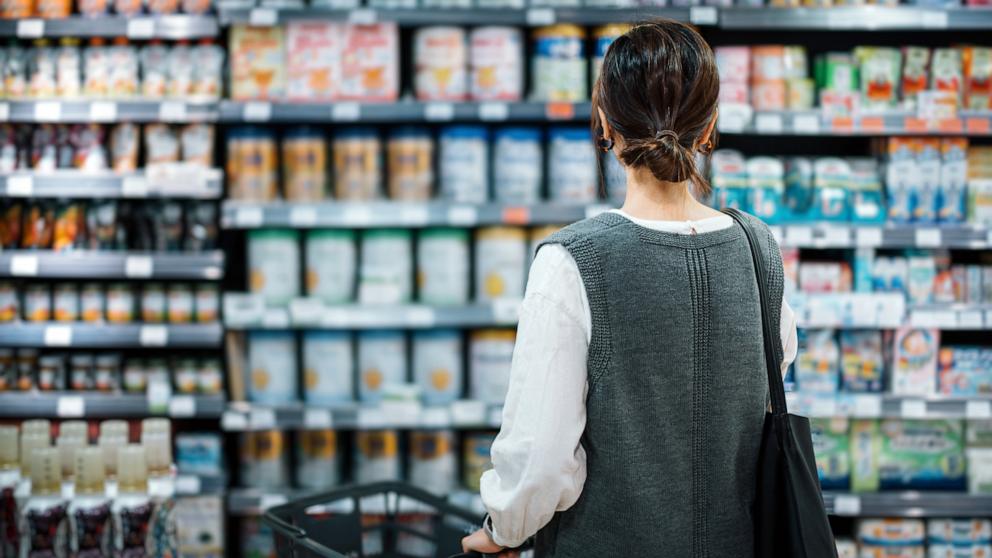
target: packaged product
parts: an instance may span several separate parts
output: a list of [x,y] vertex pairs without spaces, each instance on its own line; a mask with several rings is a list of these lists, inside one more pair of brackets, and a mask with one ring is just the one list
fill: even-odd
[[520,29],[513,27],[484,26],[473,29],[470,34],[470,94],[472,99],[482,101],[519,101],[523,95],[523,42]]
[[[785,181],[784,202],[787,208],[789,218],[803,220],[807,219],[814,207],[813,164],[808,158],[800,157],[791,157],[785,161]],[[736,158],[732,161],[723,162],[721,172],[737,170],[737,163],[743,166],[743,159]],[[735,179],[730,185],[737,184],[739,177],[728,172],[729,176],[721,174],[721,179],[725,177]],[[736,194],[733,190],[730,194]]]
[[17,375],[13,349],[0,349],[0,392],[11,390],[15,388]]
[[927,558],[982,558],[988,556],[992,553],[992,545],[988,544],[975,544],[959,545],[943,543],[928,544],[927,551]]
[[395,101],[399,93],[399,76],[398,27],[392,23],[380,23],[371,25],[349,25],[344,28],[342,43],[340,80],[337,84],[337,95],[339,99],[366,101]]
[[248,236],[249,287],[251,292],[261,294],[269,306],[286,306],[292,298],[299,296],[300,288],[299,236],[296,230],[265,229],[249,231]]
[[216,359],[208,359],[201,360],[198,368],[197,381],[198,389],[199,393],[207,395],[219,395],[223,390],[223,376],[220,362]]
[[896,331],[893,349],[892,376],[892,393],[899,395],[933,395],[936,389],[936,366],[940,335],[938,330],[915,329],[904,327]]
[[246,201],[271,201],[277,197],[277,155],[275,139],[271,131],[257,127],[241,127],[232,129],[228,133],[226,172],[230,188],[230,196],[234,199]]
[[493,162],[494,200],[506,203],[534,203],[540,200],[543,181],[543,156],[542,135],[540,129],[525,127],[498,128],[494,133]]
[[921,138],[917,140],[916,169],[919,174],[918,189],[914,192],[913,207],[913,218],[915,222],[928,223],[936,222],[939,202],[939,194],[941,182],[941,161],[940,140],[936,138]]
[[8,98],[24,98],[29,92],[27,64],[28,66],[28,56],[26,50],[15,46],[7,47],[6,54],[6,62],[3,77],[3,90]]
[[181,6],[182,12],[186,14],[199,15],[205,14],[210,10],[211,4],[211,0],[181,0]]
[[941,159],[941,170],[940,183],[938,191],[938,203],[937,218],[940,222],[951,223],[960,223],[965,221],[967,209],[967,166],[968,138],[943,138],[940,143]]
[[930,88],[935,90],[952,92],[958,97],[959,103],[963,92],[964,79],[961,55],[961,51],[956,48],[936,48],[933,52],[931,70],[932,74]]
[[160,201],[157,207],[150,206],[146,207],[152,223],[154,239],[154,249],[160,251],[176,251],[181,250],[183,237],[183,206],[179,201]]
[[848,490],[850,483],[850,459],[848,430],[849,426],[847,418],[832,418],[830,419],[810,419],[810,425],[818,474],[822,490]]
[[784,179],[784,166],[780,158],[760,156],[747,159],[746,164],[746,169],[748,180],[749,201],[748,206],[753,214],[767,222],[772,223],[778,222],[784,217],[785,207],[783,198],[785,186]]
[[7,0],[0,4],[0,18],[7,19],[29,18],[35,15],[35,3],[30,0]]
[[388,191],[390,199],[405,201],[425,201],[431,199],[434,179],[433,168],[433,157],[434,145],[429,129],[417,127],[401,127],[392,131],[387,142],[387,150]]
[[882,348],[882,337],[880,331],[864,331],[842,330],[840,334],[840,338],[842,357],[842,384],[844,391],[853,392],[883,392],[884,358]]
[[160,41],[154,39],[140,49],[140,63],[142,79],[142,96],[156,98],[165,96],[168,90],[169,70],[169,48]]
[[[59,449],[52,447],[39,447],[33,450],[30,459],[30,496],[19,505],[17,522],[20,539],[18,545],[22,556],[56,555],[52,549],[65,543],[69,502],[61,498],[62,469]],[[57,541],[55,536],[45,536],[49,533],[59,534]]]
[[838,558],[858,558],[858,548],[856,543],[850,539],[838,537],[835,541]]
[[931,489],[936,490],[964,490],[966,482],[963,430],[961,420],[915,420],[886,419],[879,421],[852,421],[852,461],[854,465],[852,479],[852,488],[857,491]]
[[302,488],[313,490],[325,490],[335,487],[340,481],[337,445],[337,436],[335,430],[323,429],[321,430],[306,430],[298,432],[297,469],[296,477]]
[[598,27],[593,31],[594,51],[591,60],[591,83],[595,84],[599,77],[604,58],[609,47],[615,39],[624,34],[631,29],[631,24],[614,23]]
[[850,292],[852,284],[852,274],[849,266],[846,262],[840,263],[818,262],[804,262],[799,265],[799,285],[804,293],[825,293]]
[[855,57],[859,60],[862,106],[869,109],[882,109],[895,106],[898,100],[898,88],[902,63],[901,51],[894,48],[870,47],[860,47],[854,50]]
[[83,206],[80,201],[63,200],[57,203],[52,233],[52,249],[56,251],[66,251],[82,247],[86,229]]
[[[32,390],[35,386],[34,373],[38,366],[38,352],[33,349],[20,349],[17,354],[17,389],[24,391]],[[48,442],[46,439],[46,446]]]
[[928,89],[929,85],[930,53],[930,49],[926,47],[907,46],[902,48],[904,61],[901,73],[901,94],[905,102],[910,108],[914,107],[916,98],[919,93]]
[[832,52],[817,58],[814,67],[814,73],[818,88],[824,90],[836,92],[852,92],[858,89],[858,68],[856,62],[850,53]]
[[33,42],[33,48],[27,51],[27,58],[28,92],[31,97],[38,98],[47,98],[54,97],[57,92],[56,65],[57,49],[44,39],[39,39]]
[[134,172],[138,166],[139,129],[136,125],[128,123],[114,125],[111,131],[110,138],[111,168],[116,172]]
[[182,157],[182,162],[197,164],[205,168],[213,167],[214,131],[214,126],[207,124],[188,124],[182,128],[180,138]]
[[[82,90],[82,62],[78,39],[68,38],[60,39],[60,45],[56,52],[56,94],[61,98],[69,98],[78,97]],[[54,0],[54,3],[62,3],[64,0]],[[69,6],[66,1],[64,5]]]
[[749,96],[750,90],[749,86],[751,61],[751,48],[744,46],[718,46],[714,50],[720,81],[720,95],[719,102],[725,103],[750,104]]
[[888,214],[889,220],[898,223],[908,223],[914,218],[917,193],[922,189],[921,176],[916,156],[922,146],[917,138],[900,138],[894,137],[888,139],[888,160],[886,170],[886,187],[888,195]]
[[174,129],[166,124],[149,124],[144,127],[145,160],[147,165],[176,162],[180,160],[180,141]]
[[483,473],[492,468],[490,450],[496,435],[495,433],[467,433],[464,438],[464,456],[462,477],[466,488],[478,492],[480,478]]
[[396,304],[408,302],[412,296],[413,261],[410,230],[398,229],[364,230],[361,237],[361,266],[359,272],[358,299],[360,303],[385,304]]
[[432,330],[414,333],[412,342],[413,358],[413,379],[420,388],[423,400],[426,405],[449,405],[461,396],[463,371],[462,364],[462,338],[460,332],[453,330]]
[[808,78],[793,78],[786,80],[786,108],[790,110],[807,110],[812,109],[815,103],[815,84],[813,80]]
[[44,391],[65,390],[65,358],[61,355],[44,355],[38,358],[37,379],[37,386],[39,390]]
[[286,447],[285,433],[275,430],[248,432],[241,434],[241,479],[246,486],[258,489],[270,489],[285,488],[288,484],[288,453]]
[[296,127],[287,131],[281,142],[284,192],[287,201],[298,202],[309,202],[324,200],[328,173],[327,162],[327,146],[320,130],[308,127]]
[[971,519],[927,519],[927,540],[929,544],[938,543],[961,544],[965,545],[984,544],[992,543],[992,521],[985,519],[975,518]]
[[923,521],[918,519],[864,519],[857,522],[857,535],[862,544],[889,546],[904,546],[921,545],[925,542],[926,531]]
[[23,205],[18,201],[8,199],[0,203],[0,249],[13,249],[17,248],[21,240],[22,214]]
[[333,145],[334,157],[334,179],[335,197],[340,200],[349,201],[366,201],[375,199],[381,196],[382,168],[380,156],[380,142],[374,129],[361,127],[363,128],[346,128],[336,132]]
[[814,201],[814,218],[824,221],[838,221],[843,222],[849,220],[850,201],[849,202],[852,173],[850,164],[844,159],[833,157],[822,157],[814,160],[813,171]]
[[222,462],[223,451],[221,438],[218,434],[202,433],[177,433],[175,437],[176,453],[176,464],[180,474],[187,474],[205,476],[223,475]]
[[105,300],[104,292],[101,285],[92,283],[82,285],[80,299],[80,313],[82,321],[87,322],[97,322],[103,319],[104,314]]
[[222,73],[224,66],[225,57],[223,48],[215,44],[209,39],[204,39],[191,49],[191,55],[196,62],[193,68],[193,80],[191,93],[195,96],[211,99],[217,99],[221,95],[223,83]]
[[992,108],[992,49],[985,47],[972,47],[963,47],[962,55],[964,70],[964,107],[973,110],[987,110]]
[[139,90],[139,64],[137,48],[129,45],[126,38],[119,38],[114,40],[114,44],[107,49],[107,62],[110,88],[107,94],[112,97],[128,97],[137,95]]
[[503,298],[523,298],[525,269],[527,247],[525,234],[522,229],[509,227],[489,227],[480,229],[476,233],[475,266],[475,294],[477,302],[485,302]]
[[169,323],[179,324],[192,322],[194,315],[194,303],[193,290],[191,286],[183,284],[172,284],[168,286],[167,297],[167,314]]
[[191,394],[196,393],[198,387],[196,361],[192,359],[185,358],[174,361],[174,367],[172,373],[176,391],[185,394]]
[[908,280],[906,294],[909,302],[915,304],[928,304],[932,302],[937,271],[937,265],[933,256],[925,256],[919,255],[908,257]]
[[341,70],[341,40],[343,29],[339,24],[328,22],[295,21],[288,24],[286,33],[287,49],[287,96],[290,101],[328,101],[334,99],[336,92],[336,86]]
[[50,321],[52,314],[52,305],[50,288],[47,284],[27,284],[23,289],[23,316],[26,321],[39,322]]
[[362,331],[358,336],[359,400],[364,403],[378,403],[381,399],[384,386],[405,383],[407,376],[407,353],[406,338],[402,331]]
[[744,211],[748,209],[747,171],[743,155],[737,151],[724,149],[714,153],[711,159],[711,183],[714,190],[714,201],[715,207],[724,208],[733,208]]
[[54,126],[43,124],[34,128],[31,133],[31,167],[36,170],[49,172],[55,170],[58,166],[58,142],[56,129]]
[[303,334],[304,398],[308,404],[325,405],[337,404],[354,400],[353,390],[354,360],[351,334],[344,332],[322,331],[309,331]]
[[491,329],[473,331],[470,337],[469,360],[469,398],[492,404],[502,404],[505,400],[509,382],[512,356],[516,333],[512,330]]
[[487,129],[481,126],[458,125],[443,128],[440,134],[438,147],[439,197],[449,202],[462,203],[485,203],[489,198],[489,135]]
[[163,285],[158,283],[148,283],[142,288],[141,305],[141,318],[144,323],[161,323],[165,321],[167,304]]
[[[90,97],[106,97],[110,95],[110,64],[109,49],[105,45],[105,40],[101,38],[91,38],[88,46],[83,51],[83,74],[84,78],[83,95]],[[11,84],[7,83],[6,90],[10,91]]]
[[381,431],[360,431],[355,433],[355,445],[357,449],[354,453],[355,458],[354,467],[354,479],[358,484],[400,479],[401,474],[400,459],[398,444],[398,432],[390,430]]
[[184,246],[184,250],[196,252],[215,249],[218,243],[217,206],[210,202],[189,202],[184,210],[186,231]]
[[354,231],[350,230],[327,229],[308,231],[304,241],[306,268],[306,287],[308,296],[316,297],[329,304],[339,304],[351,301],[354,297],[357,256],[356,243]]
[[159,15],[164,15],[176,13],[179,8],[179,0],[146,0],[149,13]]
[[285,40],[283,27],[254,27],[238,25],[231,28],[230,35],[230,92],[233,100],[267,99],[281,99],[285,93]]
[[468,303],[470,283],[469,233],[464,229],[431,228],[420,231],[417,240],[417,277],[418,299],[422,304],[437,305],[463,305]]
[[415,68],[414,87],[417,98],[423,101],[458,101],[466,99],[468,82],[467,77],[468,53],[466,34],[463,28],[447,26],[431,26],[417,29],[414,38],[414,64]]
[[114,10],[118,15],[125,16],[132,16],[140,14],[143,8],[143,0],[114,0]]
[[786,104],[785,57],[785,48],[780,45],[767,45],[751,47],[751,104],[755,110],[780,110],[785,108]]
[[537,29],[534,33],[535,45],[531,79],[535,99],[541,101],[580,101],[588,98],[587,84],[588,80],[584,51],[585,33],[582,28],[569,24],[559,24]]
[[992,350],[979,347],[969,347],[953,346],[940,348],[938,359],[938,385],[939,393],[946,395],[959,396],[972,396],[988,394],[992,394],[992,374],[988,374],[992,367]]
[[410,460],[409,481],[415,486],[441,496],[446,496],[453,490],[457,476],[457,455],[455,437],[453,432],[449,430],[431,430],[427,431],[410,431]]
[[147,387],[148,379],[144,361],[132,358],[127,361],[123,370],[123,382],[122,387],[126,392],[135,393],[143,393]]
[[295,338],[293,332],[267,331],[253,331],[248,333],[248,367],[249,371],[248,398],[252,402],[276,405],[290,403],[298,399],[296,349]]
[[552,128],[549,135],[549,196],[552,201],[572,203],[591,203],[597,199],[598,172],[596,160],[597,156],[588,129],[578,128]]
[[803,330],[800,336],[800,346],[802,347],[795,362],[796,370],[796,379],[802,391],[808,393],[832,393],[838,391],[840,360],[840,350],[836,341],[834,330]]
[[41,200],[37,200],[28,204],[24,213],[21,238],[21,249],[48,249],[51,245],[54,226],[54,204]]

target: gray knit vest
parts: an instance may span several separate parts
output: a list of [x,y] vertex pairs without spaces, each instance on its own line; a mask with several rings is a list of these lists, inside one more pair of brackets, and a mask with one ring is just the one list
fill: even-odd
[[[752,512],[759,447],[768,394],[757,283],[747,240],[739,226],[699,235],[680,235],[644,228],[617,214],[609,213],[574,224],[549,237],[543,244],[561,244],[575,258],[586,290],[592,319],[592,332],[588,355],[587,423],[581,441],[587,456],[587,477],[580,497],[572,508],[559,513],[537,534],[536,557],[599,557],[746,558],[753,555]],[[766,225],[751,217],[768,266],[768,294],[772,303],[773,331],[778,331],[783,282],[781,254]],[[776,342],[777,360],[781,362],[781,343]]]

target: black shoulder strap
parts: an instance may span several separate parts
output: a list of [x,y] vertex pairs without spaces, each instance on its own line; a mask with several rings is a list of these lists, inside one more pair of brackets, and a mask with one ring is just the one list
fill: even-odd
[[754,231],[744,215],[735,209],[727,208],[722,211],[734,219],[744,232],[749,244],[756,275],[760,300],[763,340],[768,380],[773,415],[787,415],[787,408],[783,380],[781,374],[781,363],[775,358],[776,352],[773,343],[780,342],[780,333],[771,331],[770,306],[767,291],[767,272],[764,257],[754,237]]

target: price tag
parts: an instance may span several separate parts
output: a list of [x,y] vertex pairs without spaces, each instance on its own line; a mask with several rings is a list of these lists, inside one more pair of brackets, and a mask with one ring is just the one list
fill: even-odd
[[922,328],[932,328],[937,327],[936,320],[932,312],[921,310],[913,310],[910,317],[910,322],[913,327]]
[[7,195],[11,197],[31,197],[33,194],[33,176],[29,175],[12,175],[7,178],[6,185]]
[[196,404],[194,396],[184,395],[176,395],[169,400],[168,407],[168,412],[171,417],[178,418],[187,418],[196,416]]
[[451,426],[452,422],[451,414],[449,409],[441,407],[423,408],[420,419],[420,426],[426,428],[446,428]]
[[259,506],[263,512],[273,507],[279,506],[287,502],[287,498],[285,495],[275,494],[265,494],[260,497]]
[[340,102],[332,105],[331,110],[332,116],[332,120],[340,122],[351,122],[358,121],[361,116],[361,104],[354,102]]
[[113,122],[117,120],[117,105],[115,102],[105,101],[95,101],[90,103],[89,110],[89,120],[93,122]]
[[696,25],[716,25],[718,22],[718,12],[715,6],[690,6],[690,22]]
[[380,413],[387,424],[401,426],[415,426],[419,424],[422,407],[420,403],[416,401],[383,401],[380,405]]
[[297,205],[290,209],[289,218],[289,222],[292,227],[299,228],[311,228],[315,226],[317,222],[317,211],[315,207],[311,206],[301,206]]
[[372,221],[372,213],[368,206],[361,205],[344,206],[343,221],[345,225],[356,227],[364,227],[369,225]]
[[177,494],[196,495],[201,492],[201,481],[199,477],[194,475],[178,475],[175,480],[175,489]]
[[61,102],[55,101],[45,101],[43,102],[36,102],[34,106],[34,120],[41,122],[56,122],[61,120],[62,116],[62,106]]
[[878,418],[882,416],[882,400],[881,396],[875,395],[854,395],[854,416],[860,418]]
[[547,119],[552,120],[569,120],[575,117],[575,105],[571,102],[560,101],[562,102],[548,102],[545,106],[545,114]]
[[434,309],[425,307],[413,307],[406,310],[404,320],[407,327],[416,328],[428,328],[433,327],[436,321]]
[[356,417],[357,423],[359,429],[380,429],[389,426],[387,419],[378,407],[364,407],[359,409]]
[[859,496],[853,495],[838,495],[834,497],[833,508],[833,514],[840,516],[859,516],[861,512],[861,500]]
[[151,18],[132,18],[128,20],[126,33],[128,38],[140,40],[149,39],[155,36],[155,21]]
[[65,325],[53,325],[45,327],[44,336],[43,342],[45,346],[52,347],[69,347],[72,343],[72,327]]
[[821,231],[822,236],[821,241],[822,245],[833,247],[845,247],[850,245],[850,233],[849,229],[836,227],[824,227]]
[[377,11],[370,9],[355,9],[350,12],[348,19],[350,23],[357,25],[371,25],[377,23]]
[[136,175],[126,176],[122,179],[122,189],[121,193],[123,197],[130,198],[144,198],[148,196],[149,190],[149,186],[146,176]]
[[519,319],[519,310],[521,303],[521,299],[511,298],[500,298],[492,301],[492,308],[495,322],[502,325],[509,325],[516,324]]
[[531,8],[526,13],[526,21],[528,26],[543,26],[555,24],[556,19],[556,15],[554,10],[549,8]]
[[798,114],[793,119],[793,131],[800,134],[820,134],[820,121],[818,116],[814,114]]
[[878,320],[878,308],[873,304],[866,301],[856,300],[849,306],[850,314],[850,325],[858,327],[873,327],[877,326]]
[[427,206],[421,205],[403,205],[400,209],[399,220],[402,225],[418,227],[427,225],[429,222],[429,210]]
[[248,429],[248,424],[247,417],[242,413],[234,411],[225,411],[221,418],[221,426],[223,431],[243,431]]
[[10,275],[17,277],[33,277],[37,276],[39,267],[39,261],[37,255],[16,254],[11,257],[10,266]]
[[856,247],[878,247],[882,245],[882,229],[875,227],[865,227],[856,229]]
[[453,424],[459,426],[475,426],[480,425],[486,420],[486,406],[484,402],[472,400],[460,400],[451,404],[451,416]]
[[477,224],[478,218],[476,207],[466,206],[456,206],[448,209],[447,218],[449,224],[453,226],[471,227]]
[[165,347],[168,343],[168,329],[166,325],[151,324],[141,325],[139,336],[139,344],[143,347]]
[[787,245],[797,247],[812,245],[813,233],[812,229],[808,227],[787,227],[786,230],[785,240]]
[[966,131],[970,134],[980,135],[989,133],[992,122],[989,118],[979,117],[971,117],[966,119],[965,124]]
[[478,111],[480,120],[485,121],[504,121],[508,119],[509,115],[509,107],[507,103],[499,102],[484,102],[479,105]]
[[235,214],[235,223],[238,228],[257,228],[263,225],[263,212],[261,207],[239,207]]
[[720,113],[718,121],[718,127],[719,131],[727,133],[739,133],[743,131],[747,124],[748,117],[745,113],[733,111],[734,112]]
[[983,329],[984,325],[983,313],[980,311],[962,311],[958,313],[957,322],[957,326],[962,329],[973,329],[978,330]]
[[766,134],[780,134],[783,129],[783,123],[781,115],[775,114],[761,113],[756,115],[755,124],[756,129],[759,133]]
[[931,319],[933,323],[933,327],[953,329],[959,327],[957,311],[937,311],[932,313]]
[[837,415],[837,401],[832,397],[827,396],[814,398],[812,402],[811,415],[815,417],[830,418]]
[[266,122],[271,119],[272,107],[271,103],[267,102],[247,102],[243,108],[243,119],[248,122]]
[[927,407],[925,401],[916,399],[906,399],[901,402],[900,409],[900,414],[902,418],[913,419],[919,419],[926,418],[927,414]]
[[275,413],[272,409],[258,408],[252,408],[249,417],[249,423],[252,430],[266,430],[275,428],[276,424]]
[[278,21],[278,14],[275,10],[266,8],[255,8],[250,11],[249,16],[249,25],[257,27],[266,27],[276,25]]
[[163,101],[159,107],[159,120],[167,122],[183,121],[187,119],[187,106],[185,102],[177,101]]
[[427,121],[451,121],[454,117],[454,106],[452,103],[440,102],[432,102],[426,104],[424,108],[424,116]]
[[520,207],[507,207],[503,209],[501,219],[504,224],[522,226],[530,223],[530,209],[525,206]]
[[262,326],[269,329],[284,329],[289,327],[290,320],[288,311],[283,308],[271,308],[265,310],[262,319]]
[[921,13],[921,26],[926,29],[948,29],[948,13],[945,11],[925,11]]
[[40,19],[22,19],[17,21],[16,32],[16,36],[19,38],[32,39],[41,38],[44,34],[44,21]]
[[152,257],[147,255],[132,255],[125,258],[125,276],[129,278],[148,278],[153,275],[154,267],[154,262]]
[[85,416],[85,400],[80,396],[60,396],[57,400],[56,415],[61,418],[79,418]]
[[167,381],[161,380],[153,380],[148,383],[146,390],[146,396],[150,412],[155,413],[163,413],[168,410],[172,392],[171,386]]
[[332,428],[332,415],[329,409],[313,409],[305,409],[303,419],[304,428],[313,430],[324,429],[328,429]]
[[917,247],[924,248],[937,248],[941,246],[942,242],[942,235],[940,229],[930,228],[923,228],[915,230],[915,243]]
[[8,121],[10,113],[10,107],[8,103],[0,103],[0,121]]
[[992,418],[992,401],[974,400],[970,400],[966,402],[965,413],[966,418],[970,420],[984,420]]

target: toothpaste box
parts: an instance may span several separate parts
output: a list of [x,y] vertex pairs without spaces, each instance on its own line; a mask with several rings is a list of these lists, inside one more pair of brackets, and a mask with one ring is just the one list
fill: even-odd
[[810,420],[811,431],[818,475],[822,490],[848,490],[850,486],[850,458],[848,429],[850,424],[846,418],[838,417],[827,419],[814,418]]
[[931,256],[912,256],[908,258],[908,283],[907,288],[908,302],[912,304],[928,304],[933,302],[933,294],[935,281],[937,273],[937,267],[935,258]]
[[940,151],[940,140],[936,138],[920,138],[919,143],[919,150],[917,154],[917,168],[921,178],[914,196],[915,200],[913,204],[913,221],[921,223],[933,223],[937,221],[938,201],[938,195],[940,188],[942,167]]
[[887,220],[877,160],[865,158],[849,159],[851,170],[850,197],[850,218],[853,223],[883,223]]
[[992,542],[992,520],[973,518],[971,519],[931,519],[927,521],[927,537],[929,543],[970,544],[987,544]]
[[933,329],[916,329],[905,327],[896,330],[892,348],[891,383],[893,394],[925,396],[934,394],[936,390],[936,366],[940,340],[940,331]]

